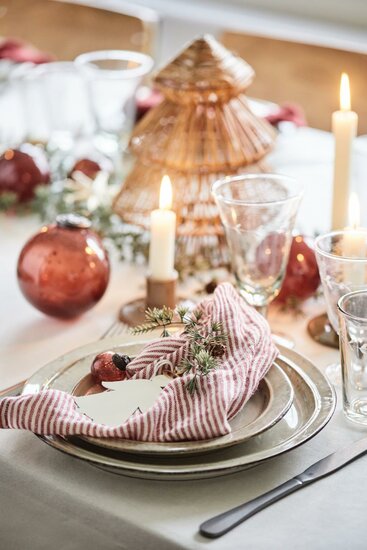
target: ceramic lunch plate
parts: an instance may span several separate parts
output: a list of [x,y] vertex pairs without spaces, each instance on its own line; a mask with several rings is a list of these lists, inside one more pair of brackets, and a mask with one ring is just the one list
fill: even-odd
[[[56,436],[41,436],[41,439],[58,450],[88,462],[98,467],[117,474],[148,479],[174,480],[183,479],[203,479],[228,474],[245,469],[263,461],[288,451],[303,443],[318,433],[330,420],[335,409],[336,399],[334,391],[322,373],[309,361],[295,352],[279,346],[282,355],[277,359],[277,365],[287,374],[294,391],[294,400],[289,410],[283,418],[271,428],[241,444],[200,455],[190,456],[165,456],[139,455],[115,451],[99,447],[75,437],[67,439]],[[80,360],[88,351],[82,348],[54,362],[52,368],[46,367],[31,379],[25,387],[25,392],[31,393],[39,390],[68,365]],[[106,347],[121,344],[121,337],[106,341]],[[141,343],[135,344],[136,354]]]
[[288,375],[294,390],[294,398],[293,403],[287,414],[273,427],[261,434],[252,438],[246,442],[232,447],[201,455],[176,457],[140,456],[99,448],[77,438],[64,439],[59,437],[41,437],[45,442],[61,451],[90,463],[102,469],[122,475],[147,479],[174,480],[204,479],[233,473],[250,467],[295,448],[316,435],[330,420],[335,409],[336,401],[335,392],[324,376],[312,363],[295,352],[280,347],[281,355],[277,363]]
[[[266,376],[260,383],[258,389],[241,411],[230,423],[232,431],[227,435],[208,440],[160,443],[137,441],[118,438],[104,438],[82,437],[89,443],[114,450],[139,454],[162,455],[182,455],[199,454],[238,444],[268,429],[281,419],[289,409],[293,401],[293,389],[287,376],[279,366],[273,365]],[[91,385],[91,377],[87,376],[70,392],[76,395],[84,395]],[[56,384],[57,389],[64,389],[61,375]],[[126,347],[120,346],[115,350],[126,354]]]
[[[281,419],[289,409],[293,401],[293,389],[287,376],[279,366],[273,365],[266,376],[261,382],[258,389],[239,414],[230,422],[232,431],[225,436],[203,441],[193,441],[162,443],[135,441],[118,438],[96,438],[84,436],[80,437],[92,444],[112,450],[123,452],[131,452],[137,454],[170,455],[182,455],[199,454],[231,446],[242,442],[268,429]],[[93,378],[90,374],[90,366],[95,355],[108,349],[132,356],[139,352],[144,344],[131,344],[132,336],[123,337],[119,336],[112,341],[103,340],[80,349],[77,358],[74,351],[62,358],[62,366],[59,359],[51,363],[39,371],[27,384],[33,387],[33,392],[48,389],[62,390],[77,396],[85,395],[94,383]],[[120,342],[125,339],[128,343],[124,344]]]

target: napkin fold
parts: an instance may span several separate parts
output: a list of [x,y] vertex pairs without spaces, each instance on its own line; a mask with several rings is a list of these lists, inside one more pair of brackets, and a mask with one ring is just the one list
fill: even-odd
[[[193,395],[189,393],[186,386],[193,374],[175,378],[163,389],[154,405],[142,415],[138,411],[124,424],[114,427],[98,424],[79,412],[72,395],[56,390],[48,390],[37,394],[3,398],[0,402],[0,428],[10,428],[30,430],[37,434],[80,435],[99,437],[113,437],[160,442],[207,439],[227,434],[231,431],[229,421],[236,416],[256,390],[260,381],[266,374],[278,353],[272,339],[267,321],[241,298],[231,284],[225,283],[218,286],[212,297],[203,300],[197,307],[203,312],[202,320],[203,328],[213,322],[220,322],[228,335],[228,345],[217,369],[198,379],[197,390]],[[189,344],[186,336],[182,334],[150,342],[128,366],[127,378],[150,378],[168,368],[162,359],[169,361],[174,369],[188,352]]]

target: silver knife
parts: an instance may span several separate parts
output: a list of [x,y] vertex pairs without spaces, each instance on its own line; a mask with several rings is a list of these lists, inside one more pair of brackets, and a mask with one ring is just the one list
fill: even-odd
[[201,524],[199,530],[202,535],[209,538],[217,538],[223,535],[247,519],[271,504],[292,493],[316,481],[333,473],[363,455],[367,453],[367,437],[357,441],[348,447],[337,451],[322,459],[317,462],[298,475],[266,493],[254,499],[225,512],[210,519]]

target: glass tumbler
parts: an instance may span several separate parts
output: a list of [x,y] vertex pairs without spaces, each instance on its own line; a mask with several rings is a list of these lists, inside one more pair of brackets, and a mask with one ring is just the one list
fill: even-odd
[[[91,118],[87,103],[87,99],[81,75],[72,62],[61,61],[59,62],[45,63],[34,68],[31,74],[34,85],[38,85],[39,95],[38,99],[39,111],[43,110],[48,126],[48,149],[53,154],[68,154],[75,146],[75,142],[90,131]],[[31,97],[29,98],[28,111],[32,111]]]
[[258,173],[229,177],[214,182],[212,190],[225,231],[230,253],[232,268],[241,295],[252,305],[266,315],[268,305],[279,293],[285,273],[297,211],[302,195],[302,189],[295,179],[283,175]]
[[139,52],[118,50],[108,50],[90,52],[79,55],[75,60],[75,65],[81,70],[87,87],[91,109],[96,127],[95,146],[103,153],[113,158],[126,147],[134,123],[136,106],[135,101],[135,93],[143,77],[149,73],[153,66],[152,58]]
[[[339,332],[337,301],[344,295],[352,291],[367,289],[367,229],[347,229],[342,231],[336,231],[319,236],[315,241],[315,248],[326,305],[327,314],[330,322],[335,331]],[[335,363],[328,366],[326,372],[331,382],[336,385],[340,384],[340,365]]]
[[338,322],[338,313],[337,304],[339,299],[347,293],[356,290],[361,290],[367,287],[367,229],[360,229],[352,230],[345,229],[345,230],[332,232],[318,237],[315,241],[315,248],[318,265],[326,303],[326,307],[329,320],[336,333],[339,329]]
[[343,407],[347,418],[357,423],[367,425],[367,290],[348,293],[338,301],[339,331],[343,386]]

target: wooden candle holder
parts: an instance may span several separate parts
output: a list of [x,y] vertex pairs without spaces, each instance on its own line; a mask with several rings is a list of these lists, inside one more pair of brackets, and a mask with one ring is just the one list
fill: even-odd
[[177,304],[177,297],[176,292],[178,276],[177,272],[175,272],[171,280],[160,281],[147,276],[146,281],[146,297],[138,299],[123,305],[120,309],[119,314],[119,320],[123,323],[133,327],[144,322],[145,320],[145,310],[148,308],[161,308],[164,306],[175,308]]
[[339,348],[339,338],[338,336],[332,327],[328,319],[327,314],[323,314],[318,316],[311,319],[308,324],[307,329],[309,334],[314,340],[320,344],[337,349]]
[[156,280],[148,276],[146,280],[147,284],[147,288],[146,305],[149,308],[162,308],[164,305],[172,309],[176,307],[177,303],[176,290],[178,275],[176,271],[174,276],[171,280],[161,281]]

